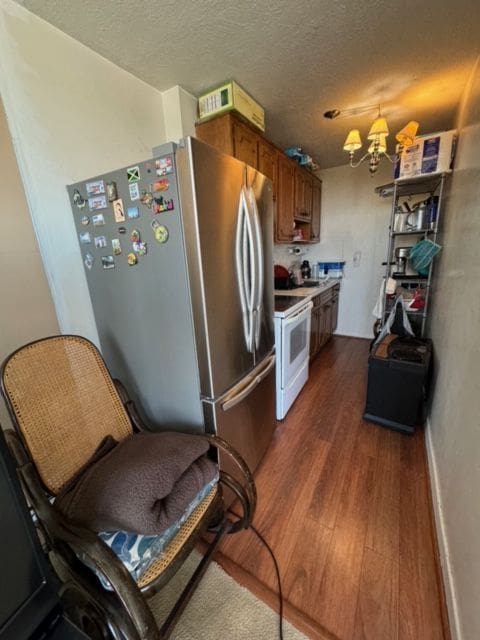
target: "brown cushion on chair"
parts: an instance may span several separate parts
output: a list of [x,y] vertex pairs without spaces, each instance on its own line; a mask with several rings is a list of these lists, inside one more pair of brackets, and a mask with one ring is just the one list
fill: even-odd
[[202,437],[176,433],[136,433],[120,443],[113,442],[113,449],[104,441],[91,461],[55,500],[55,506],[72,521],[97,532],[120,530],[142,534],[154,535],[160,533],[177,521],[201,489],[217,475],[217,466],[204,455],[209,447],[208,441]]

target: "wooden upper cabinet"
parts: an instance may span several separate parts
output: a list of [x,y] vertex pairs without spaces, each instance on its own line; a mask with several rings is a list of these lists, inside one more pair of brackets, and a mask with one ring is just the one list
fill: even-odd
[[233,120],[231,114],[228,113],[224,115],[201,123],[196,123],[196,137],[201,140],[223,152],[234,157],[234,142],[232,132]]
[[313,177],[304,169],[297,166],[295,169],[295,217],[310,220],[312,211],[312,185]]
[[276,148],[260,137],[258,140],[258,163],[257,168],[259,172],[263,174],[271,180],[273,185],[273,192],[274,200],[276,199],[277,185],[277,158],[278,152]]
[[312,205],[311,228],[311,242],[318,243],[320,240],[321,216],[321,205],[322,187],[322,183],[320,179],[313,177],[312,182]]
[[292,160],[278,152],[277,194],[276,236],[276,241],[281,242],[291,242],[294,234],[295,182],[295,166]]
[[296,218],[297,229],[302,229],[302,240],[308,242],[318,242],[320,235],[321,182],[305,169],[299,166],[271,143],[255,128],[242,120],[237,114],[230,112],[196,125],[196,134],[199,139],[244,162],[264,174],[272,181],[275,204],[275,242],[293,242],[295,223]]
[[258,156],[257,152],[258,142],[258,135],[252,130],[250,128],[239,122],[234,122],[233,127],[233,137],[234,157],[244,162],[254,168],[257,168],[258,164]]

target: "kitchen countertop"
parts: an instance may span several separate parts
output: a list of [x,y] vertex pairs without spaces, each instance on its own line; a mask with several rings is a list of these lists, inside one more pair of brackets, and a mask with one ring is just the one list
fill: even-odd
[[321,282],[320,286],[312,287],[300,287],[293,289],[274,289],[274,295],[294,296],[307,297],[311,299],[327,291],[337,284],[340,284],[341,279],[334,279],[332,278],[325,282]]

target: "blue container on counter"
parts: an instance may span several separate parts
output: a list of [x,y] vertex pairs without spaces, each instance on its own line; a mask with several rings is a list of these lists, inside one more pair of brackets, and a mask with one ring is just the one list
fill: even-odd
[[319,277],[326,277],[339,278],[343,277],[343,270],[345,263],[344,261],[342,262],[318,262],[319,272]]

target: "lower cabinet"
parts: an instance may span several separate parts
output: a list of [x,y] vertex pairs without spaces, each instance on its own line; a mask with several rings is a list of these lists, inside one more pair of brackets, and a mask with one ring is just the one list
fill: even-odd
[[340,285],[336,285],[324,293],[320,293],[312,299],[313,304],[311,320],[310,351],[310,360],[316,355],[330,338],[337,327],[338,313],[338,300]]

